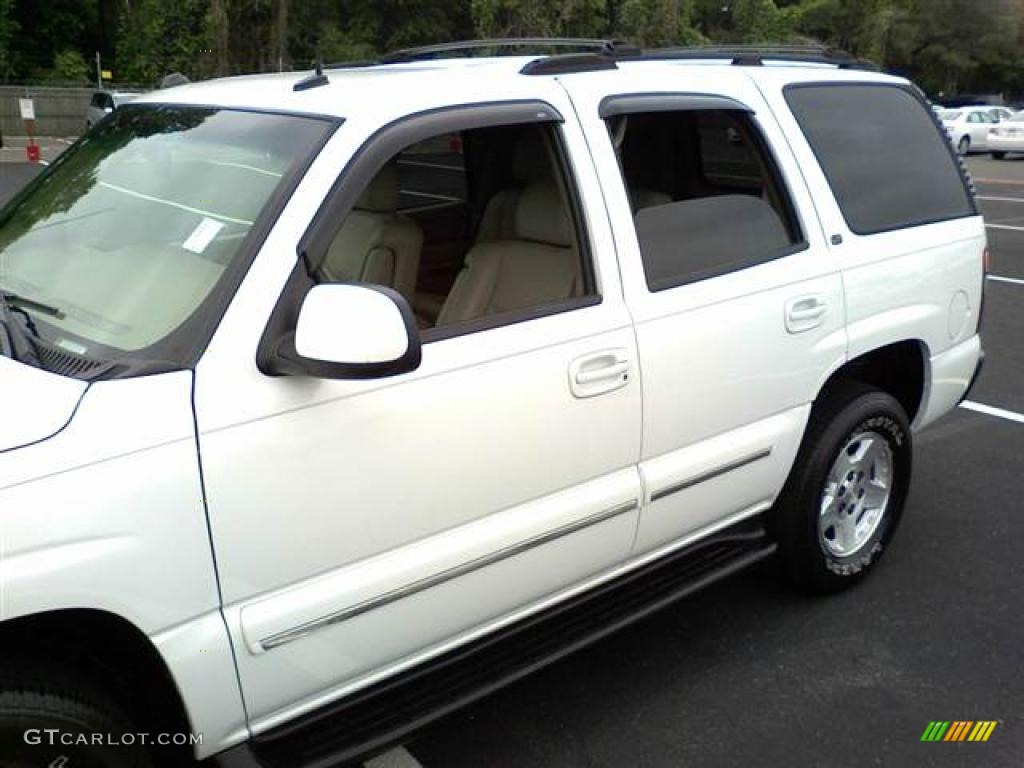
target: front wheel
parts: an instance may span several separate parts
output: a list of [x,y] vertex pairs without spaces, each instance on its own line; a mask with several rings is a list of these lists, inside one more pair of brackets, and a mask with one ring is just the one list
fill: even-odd
[[912,442],[907,416],[898,401],[888,394],[857,382],[846,382],[832,389],[814,408],[793,469],[775,507],[773,519],[785,572],[799,589],[815,592],[835,592],[860,580],[879,559],[899,524],[908,489],[912,463]]
[[11,670],[0,669],[0,762],[4,768],[37,768],[41,766],[59,766],[69,768],[151,768],[153,764],[147,748],[140,743],[139,731],[115,704],[89,686],[68,681],[66,674],[47,676],[48,670],[37,669],[31,674],[20,668]]
[[960,140],[957,146],[957,150],[960,155],[965,156],[968,154],[970,147],[970,138],[967,136],[963,136]]

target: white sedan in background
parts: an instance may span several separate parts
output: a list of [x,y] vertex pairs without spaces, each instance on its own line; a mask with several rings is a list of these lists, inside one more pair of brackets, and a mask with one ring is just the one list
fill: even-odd
[[992,128],[987,137],[988,147],[994,159],[1002,159],[1010,152],[1024,153],[1024,111],[1021,111]]
[[988,136],[991,129],[998,124],[998,120],[990,113],[990,107],[962,107],[954,109],[947,109],[939,112],[939,118],[942,122],[959,154],[964,155],[972,151],[982,151],[988,149]]

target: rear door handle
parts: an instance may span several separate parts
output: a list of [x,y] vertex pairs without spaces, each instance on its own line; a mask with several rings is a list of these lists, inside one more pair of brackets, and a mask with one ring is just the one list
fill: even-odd
[[613,391],[625,386],[631,377],[632,366],[626,349],[612,349],[589,354],[576,359],[569,365],[569,384],[572,394],[578,398],[587,398]]
[[828,304],[821,295],[810,295],[793,298],[786,302],[785,313],[785,323],[788,333],[795,334],[820,326],[828,312]]

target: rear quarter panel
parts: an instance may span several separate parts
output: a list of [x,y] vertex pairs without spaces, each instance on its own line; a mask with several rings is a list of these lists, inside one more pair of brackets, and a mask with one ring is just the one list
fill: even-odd
[[[831,81],[906,84],[905,80],[872,73],[810,70],[774,71],[769,67],[755,78],[782,127],[812,192],[817,213],[842,269],[846,302],[849,360],[884,346],[908,339],[923,343],[930,369],[925,372],[926,392],[915,426],[921,427],[933,381],[932,362],[956,346],[975,345],[983,286],[983,254],[986,244],[984,221],[977,215],[870,235],[858,235],[849,228],[811,147],[785,101],[782,90],[790,83]],[[929,412],[929,420],[940,414]]]

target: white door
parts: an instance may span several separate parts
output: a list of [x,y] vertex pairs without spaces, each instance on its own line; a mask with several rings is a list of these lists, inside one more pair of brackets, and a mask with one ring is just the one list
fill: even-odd
[[986,113],[978,112],[972,112],[967,115],[967,125],[971,138],[971,143],[972,149],[983,149],[987,148],[987,139],[989,130],[993,127],[994,121]]
[[[635,320],[644,390],[644,432],[641,467],[646,499],[634,553],[678,545],[679,538],[765,510],[779,491],[795,456],[813,398],[830,371],[842,363],[846,352],[842,279],[825,245],[809,194],[778,127],[754,84],[735,67],[676,68],[638,65],[627,72],[613,72],[568,86],[579,111],[598,170],[605,179],[627,301]],[[630,217],[628,198],[638,210]]]
[[[509,619],[512,613],[619,564],[628,554],[637,523],[639,502],[640,394],[634,336],[619,284],[610,229],[579,125],[550,119],[556,111],[571,117],[571,106],[559,88],[536,85],[549,91],[545,103],[492,104],[404,120],[370,138],[375,125],[347,123],[339,129],[265,244],[197,371],[196,409],[205,486],[226,618],[235,646],[243,693],[252,725],[257,731],[334,699]],[[343,177],[358,186],[414,140],[424,147],[422,160],[403,160],[407,169],[457,173],[462,150],[451,134],[512,121],[532,120],[572,174],[559,183],[581,270],[571,296],[552,302],[548,294],[529,302],[534,283],[494,288],[513,295],[519,309],[426,334],[419,370],[392,378],[350,381],[264,376],[256,367],[257,346],[275,303],[295,300],[284,287],[310,212],[357,147],[366,143]],[[371,215],[417,222],[425,234],[420,271],[443,267],[445,243],[432,243],[432,199],[449,222],[464,185],[450,181],[444,193],[406,187],[426,177],[414,174],[402,182],[398,213],[378,201]],[[566,243],[537,243],[551,232],[551,209],[526,215],[531,243],[510,246],[513,256],[541,248],[561,260]],[[478,148],[495,139],[464,133],[462,146]],[[475,246],[477,263],[495,249]],[[341,185],[338,198],[360,192]]]

